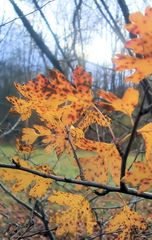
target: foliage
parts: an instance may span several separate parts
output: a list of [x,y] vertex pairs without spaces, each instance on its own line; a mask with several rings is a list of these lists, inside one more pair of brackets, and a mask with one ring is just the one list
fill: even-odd
[[[139,94],[139,90],[130,87],[125,92],[122,99],[113,94],[100,89],[97,93],[93,90],[91,74],[86,72],[81,66],[77,66],[72,74],[72,82],[68,81],[64,75],[56,69],[50,70],[48,77],[39,74],[35,79],[23,84],[14,84],[21,97],[10,96],[6,98],[13,104],[11,111],[17,113],[21,116],[22,121],[28,120],[34,111],[39,118],[40,124],[36,124],[31,127],[23,128],[21,138],[17,140],[17,146],[18,154],[12,158],[12,165],[1,165],[0,172],[3,181],[8,181],[13,192],[19,192],[27,189],[29,196],[33,199],[43,199],[43,197],[53,204],[58,204],[53,208],[58,210],[50,217],[50,223],[55,222],[56,227],[54,231],[57,237],[62,239],[68,235],[71,239],[75,239],[95,234],[102,234],[100,230],[101,226],[100,222],[93,211],[89,197],[94,194],[101,195],[105,195],[111,192],[118,192],[148,198],[152,198],[150,193],[142,193],[152,187],[151,151],[152,147],[151,133],[152,123],[146,123],[142,128],[138,127],[139,120],[143,114],[144,101],[146,96],[146,91],[144,94],[144,100],[139,105],[139,112],[135,113],[135,108],[138,104]],[[136,73],[126,79],[134,83],[139,83],[144,77],[148,77],[152,72],[151,67],[151,29],[152,9],[148,7],[144,16],[139,13],[132,14],[129,19],[133,22],[125,27],[131,32],[138,35],[137,38],[127,42],[126,46],[132,49],[137,54],[142,54],[143,58],[119,55],[114,61],[117,65],[117,70],[136,69]],[[108,223],[103,226],[104,235],[111,233],[117,232],[117,239],[131,239],[135,232],[140,234],[147,229],[147,223],[140,214],[129,208],[123,201],[123,207]],[[62,153],[65,153],[73,158],[73,167],[77,166],[79,173],[74,179],[70,179],[65,176],[58,176],[55,172],[54,166],[50,164],[35,166],[31,160],[30,155],[37,146],[38,143],[42,145],[48,153],[55,151],[59,160]],[[127,115],[131,119],[132,127],[132,133],[125,132],[123,137],[119,140],[114,134],[112,120],[109,114],[109,112],[118,111],[123,115]],[[143,162],[134,160],[130,168],[127,169],[127,160],[136,133],[136,138],[142,137],[145,143],[145,161]],[[55,181],[70,183],[86,187],[81,188],[71,187],[71,192],[65,192],[68,188],[63,187],[62,192],[53,190],[57,187],[53,185]],[[90,140],[87,136],[88,130],[96,126],[97,139]],[[87,153],[91,152],[95,155],[85,155],[79,158],[77,155],[77,150],[82,150]],[[108,132],[109,136],[106,141],[98,130],[99,125],[104,133]],[[97,188],[105,190],[101,193],[97,192]],[[135,189],[131,189],[128,184],[132,185]],[[127,145],[126,149],[123,144]]]

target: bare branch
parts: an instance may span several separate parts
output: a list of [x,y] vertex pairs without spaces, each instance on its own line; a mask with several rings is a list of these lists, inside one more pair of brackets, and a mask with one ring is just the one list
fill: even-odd
[[73,179],[64,177],[57,176],[52,174],[47,174],[34,170],[20,166],[16,165],[15,166],[11,164],[0,164],[0,168],[2,168],[15,169],[19,171],[23,171],[34,174],[40,176],[44,178],[48,178],[52,179],[56,181],[69,183],[73,184],[82,185],[88,187],[94,187],[96,188],[108,190],[110,192],[117,192],[126,194],[139,197],[142,197],[146,199],[152,199],[152,193],[148,192],[139,193],[136,189],[131,188],[127,188],[123,189],[119,187],[117,187],[106,185],[104,184],[91,181]]
[[7,131],[6,131],[0,135],[0,138],[2,138],[7,135],[9,134],[17,127],[21,120],[21,118],[19,118],[13,126]]
[[68,140],[72,150],[74,157],[74,158],[76,161],[77,165],[79,169],[80,174],[80,178],[81,180],[85,180],[84,173],[83,174],[83,169],[80,162],[75,150],[71,140],[70,132],[69,132],[67,128],[68,138]]
[[[4,23],[0,25],[0,28],[15,21],[21,18],[21,16],[14,18],[11,20]],[[23,16],[28,16],[38,11],[38,9],[35,9],[35,10],[28,13]],[[41,9],[47,5],[51,2],[55,1],[53,0],[47,2],[39,8],[41,8]]]
[[40,7],[37,1],[38,0],[33,0],[33,2],[37,10],[38,10],[47,26],[53,37],[57,46],[61,53],[63,57],[64,61],[66,61],[67,65],[71,68],[72,71],[73,69],[73,68],[70,62],[67,58],[61,46],[60,45],[59,41],[56,35],[53,31],[49,23],[44,14],[42,10],[42,7]]
[[13,6],[15,11],[20,18],[23,24],[33,39],[37,45],[41,50],[47,57],[53,65],[56,68],[60,71],[63,72],[62,67],[61,67],[59,62],[54,55],[49,49],[40,36],[33,28],[32,26],[26,17],[21,10],[17,5],[14,0],[9,0],[10,2]]
[[132,131],[127,147],[122,159],[121,172],[120,181],[121,185],[121,189],[125,188],[126,187],[124,183],[122,181],[121,183],[121,179],[125,176],[125,173],[127,161],[128,156],[133,142],[134,138],[137,128],[139,122],[142,115],[141,113],[142,113],[143,106],[145,101],[147,90],[148,92],[148,88],[145,92],[142,103],[141,104],[140,109],[137,115]]

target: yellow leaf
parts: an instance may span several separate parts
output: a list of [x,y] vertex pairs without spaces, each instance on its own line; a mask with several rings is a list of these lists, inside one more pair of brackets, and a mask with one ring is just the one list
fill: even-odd
[[120,174],[121,158],[119,153],[116,147],[113,143],[97,142],[86,139],[82,130],[78,128],[73,127],[71,130],[71,135],[73,138],[73,144],[79,148],[84,150],[91,151],[96,153],[96,156],[91,157],[84,159],[86,158],[80,158],[80,161],[82,166],[84,170],[84,175],[87,180],[95,181],[101,183],[105,183],[105,185],[108,181],[108,174],[110,173],[112,176],[114,182],[118,185],[119,185],[120,178]]
[[33,128],[23,128],[22,131],[22,141],[24,141],[29,144],[33,144],[39,135],[37,134]]
[[80,122],[79,121],[78,127],[82,129],[82,130],[86,129],[89,125],[96,123],[100,125],[101,126],[105,127],[109,127],[111,122],[111,119],[103,114],[103,113],[94,109],[90,109],[85,112],[84,116]]
[[143,127],[138,130],[138,134],[139,132],[142,136],[145,142],[146,152],[146,160],[149,165],[151,165],[152,163],[152,123],[149,123],[147,124]]
[[[51,179],[43,178],[34,174],[29,173],[24,171],[13,169],[2,169],[1,167],[0,172],[1,177],[6,181],[11,182],[12,182],[12,190],[15,192],[19,192],[25,190],[29,186],[30,186],[29,195],[32,197],[41,197],[45,194],[52,182],[52,180]],[[31,166],[27,161],[23,160],[18,157],[14,157],[13,160],[17,165],[30,169],[39,171],[45,173],[50,173],[51,171],[50,167],[48,165],[44,165],[35,167]]]
[[131,23],[126,25],[126,29],[130,32],[137,35],[137,38],[135,38],[127,42],[125,46],[132,49],[136,54],[140,54],[143,56],[139,58],[137,57],[133,57],[125,55],[116,55],[116,56],[113,60],[116,65],[117,65],[116,70],[120,71],[134,69],[135,73],[129,77],[126,78],[126,81],[130,81],[134,83],[138,83],[143,79],[151,75],[152,71],[151,67],[152,57],[152,45],[151,41],[152,37],[152,24],[151,26],[152,18],[152,8],[148,7],[147,7],[145,11],[145,15],[144,15],[139,12],[134,13],[130,15],[130,19]]
[[20,152],[24,154],[29,153],[31,153],[33,149],[32,145],[24,143],[18,138],[16,140],[16,149]]
[[121,232],[118,236],[118,237],[114,239],[125,240],[129,239],[128,240],[132,239],[131,236],[132,236],[134,231],[136,232],[137,228],[139,232],[145,231],[147,227],[146,223],[142,217],[137,213],[131,210],[130,209],[128,206],[125,206],[122,211],[121,211],[112,218],[109,222],[107,227],[106,228],[106,232],[108,233],[112,233],[117,231],[120,230]]
[[115,69],[117,71],[121,71],[134,69],[136,71],[130,76],[125,78],[126,82],[130,81],[131,82],[137,84],[142,80],[147,77],[151,75],[152,72],[151,67],[152,57],[145,58],[141,58],[131,57],[130,56],[117,54],[113,61],[117,66]]
[[[125,92],[122,98],[118,98],[117,96],[110,92],[106,92],[103,90],[99,90],[98,94],[101,98],[105,99],[108,103],[103,103],[103,107],[109,105],[116,111],[120,111],[127,115],[131,116],[135,108],[135,107],[138,103],[139,96],[139,92],[136,90],[132,88],[128,88]],[[99,103],[100,105],[100,102]]]
[[9,110],[12,112],[14,112],[20,114],[21,116],[22,121],[24,121],[28,119],[31,115],[32,111],[32,106],[30,102],[23,99],[22,99],[12,96],[8,97],[7,96],[7,100],[11,102],[14,106]]
[[67,210],[61,212],[57,212],[55,215],[56,223],[58,227],[56,232],[57,236],[62,236],[65,234],[69,233],[75,237],[74,240],[79,234],[79,236],[83,236],[87,235],[92,234],[96,225],[95,219],[88,202],[83,196],[70,193],[58,192],[54,192],[53,195],[48,198],[49,201],[65,207],[66,205],[67,209]]
[[128,183],[134,186],[139,186],[139,192],[143,192],[147,190],[151,187],[152,187],[152,166],[142,162],[136,162],[135,164],[134,162],[132,167],[133,167],[132,171],[127,171],[125,176],[122,180],[123,182]]

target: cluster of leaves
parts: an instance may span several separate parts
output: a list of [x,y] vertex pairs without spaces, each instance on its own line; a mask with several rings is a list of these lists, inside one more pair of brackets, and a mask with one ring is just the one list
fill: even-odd
[[[123,155],[119,149],[119,141],[117,141],[112,129],[112,121],[105,111],[120,112],[128,117],[134,127],[134,122],[133,113],[139,101],[139,90],[129,87],[121,99],[112,93],[100,89],[95,94],[92,88],[92,76],[88,73],[79,65],[73,72],[71,82],[69,82],[63,74],[56,69],[50,70],[48,77],[41,75],[23,85],[19,84],[14,84],[21,96],[20,98],[12,96],[7,98],[13,105],[10,111],[20,114],[22,120],[24,121],[30,118],[34,111],[42,123],[29,128],[23,128],[21,138],[17,140],[17,148],[20,153],[24,155],[31,153],[36,148],[36,144],[39,140],[43,145],[46,152],[56,151],[58,158],[64,152],[75,157],[73,157],[80,173],[76,178],[83,181],[100,183],[104,185],[109,184],[112,178],[113,184],[118,187],[123,183],[138,187],[138,191],[141,192],[148,190],[152,185],[152,141],[151,137],[152,127],[152,123],[147,124],[137,130],[137,137],[141,135],[145,143],[146,154],[144,162],[134,162],[129,170],[122,176]],[[126,43],[126,47],[132,49],[135,54],[141,54],[144,58],[139,58],[135,56],[119,55],[113,60],[117,66],[115,70],[121,70],[134,69],[137,71],[126,80],[137,84],[144,78],[149,76],[152,72],[151,64],[152,60],[152,45],[151,41],[152,35],[152,8],[147,7],[145,17],[140,13],[135,13],[130,16],[131,23],[126,26],[127,30],[138,35],[138,37]],[[62,210],[62,215],[59,210],[53,217],[57,227],[56,235],[60,237],[68,233],[75,239],[79,236],[85,236],[93,234],[97,226],[96,220],[88,200],[82,193],[69,193],[57,191],[52,191],[48,198],[50,202],[67,208]],[[28,187],[29,195],[34,198],[41,197],[45,195],[53,182],[51,178],[44,178],[30,172],[20,170],[21,167],[49,175],[55,174],[50,165],[46,165],[34,166],[28,160],[24,160],[19,156],[13,156],[13,162],[18,169],[1,168],[0,171],[1,176],[5,181],[12,182],[12,190],[16,192],[21,191]],[[147,227],[146,223],[140,215],[125,205],[123,209],[117,215],[113,217],[105,227],[105,233],[118,231],[118,239],[130,239],[133,229],[144,231]],[[86,132],[93,123],[107,129],[112,138],[111,142],[89,140],[86,136]],[[78,158],[76,152],[78,149],[95,153],[94,155]],[[129,138],[125,134],[124,141]],[[98,100],[96,100],[94,96],[98,96]],[[78,191],[77,187],[74,191]]]

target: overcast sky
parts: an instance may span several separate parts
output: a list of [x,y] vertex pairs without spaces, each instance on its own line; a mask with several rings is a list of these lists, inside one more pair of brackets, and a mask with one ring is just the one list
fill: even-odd
[[[96,35],[92,43],[88,47],[86,50],[88,56],[87,57],[89,61],[96,62],[96,63],[101,62],[101,56],[104,57],[104,61],[111,61],[111,56],[110,45],[109,47],[110,42],[107,41],[107,39],[101,38],[101,36]],[[11,4],[8,0],[0,0],[0,9],[1,7],[0,15],[0,19],[3,19],[3,23],[12,20],[16,17],[17,17]],[[51,26],[54,30],[56,27],[56,19],[54,15],[53,14],[53,9],[56,9],[57,2],[59,2],[59,0],[54,0],[46,5],[43,9],[47,18],[51,23]],[[144,11],[143,2],[143,0],[125,0],[128,5],[131,12],[138,11]],[[33,11],[33,9],[29,4],[25,3],[25,1],[18,0],[14,1],[20,6],[24,13],[25,14],[29,13],[29,12]],[[58,34],[62,35],[62,26],[58,25]],[[145,5],[152,5],[152,1],[148,0],[145,0]],[[20,20],[16,20],[17,24],[22,24]],[[43,27],[41,22],[40,24],[40,28]],[[60,0],[62,4],[64,0]],[[99,49],[95,52],[94,49]],[[27,17],[30,18],[30,16]],[[31,17],[32,19],[32,14]]]

